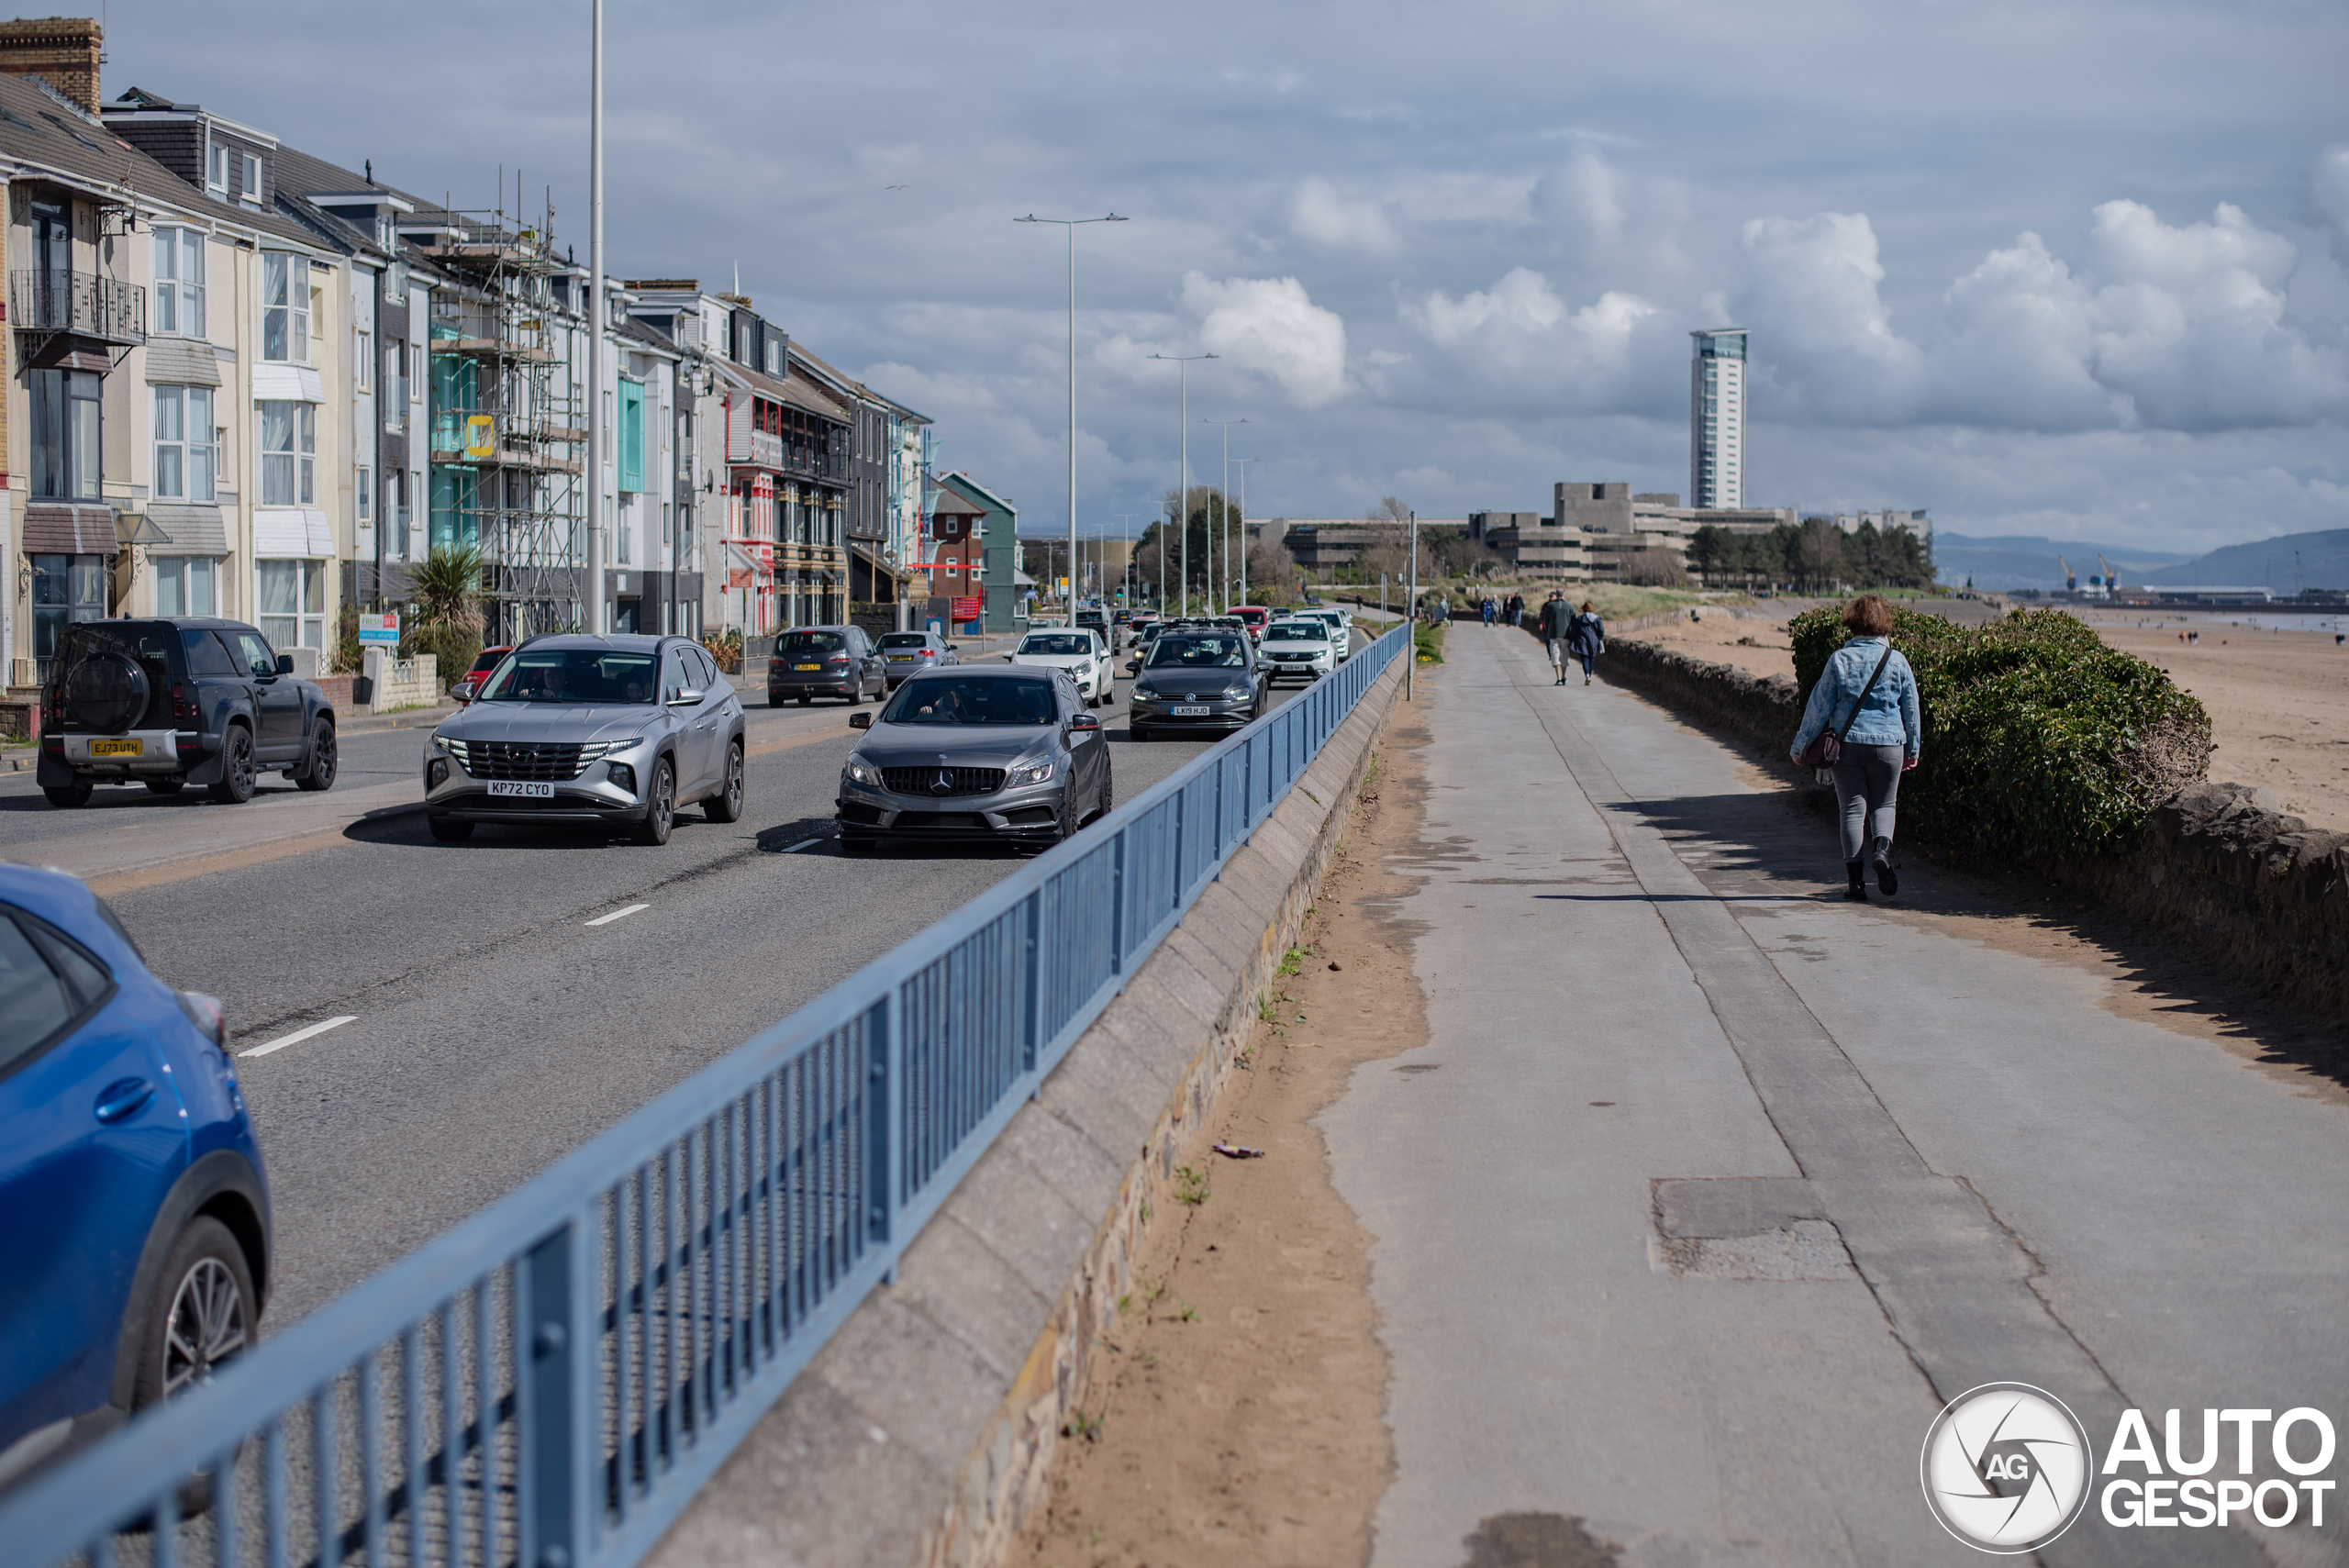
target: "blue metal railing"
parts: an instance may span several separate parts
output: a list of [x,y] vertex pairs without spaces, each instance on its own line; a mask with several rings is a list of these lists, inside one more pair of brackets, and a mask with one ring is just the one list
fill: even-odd
[[207,1385],[140,1418],[0,1502],[0,1562],[40,1567],[64,1562],[332,1568],[343,1563],[487,1568],[624,1568],[640,1559],[793,1378],[898,1258],[1013,1115],[1296,780],[1405,644],[1397,629],[1285,705],[645,1106],[531,1181],[225,1368]]

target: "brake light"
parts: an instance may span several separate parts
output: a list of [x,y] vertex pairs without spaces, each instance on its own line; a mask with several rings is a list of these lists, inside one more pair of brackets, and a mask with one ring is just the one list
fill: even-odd
[[184,684],[174,683],[171,691],[171,712],[174,721],[194,725],[198,719],[197,706]]
[[42,702],[43,719],[44,728],[52,730],[60,727],[62,723],[61,689],[58,685],[53,684],[43,692]]
[[920,656],[924,659],[932,659],[936,657],[936,651],[929,648],[925,648],[920,651]]

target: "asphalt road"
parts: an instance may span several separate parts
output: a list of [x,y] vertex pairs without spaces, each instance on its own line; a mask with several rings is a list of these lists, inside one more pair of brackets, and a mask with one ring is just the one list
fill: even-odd
[[[556,830],[484,828],[464,845],[436,844],[420,812],[371,817],[246,856],[234,848],[273,811],[289,822],[341,795],[372,787],[396,798],[419,778],[423,729],[348,736],[336,790],[308,797],[274,777],[242,808],[109,788],[79,812],[50,808],[26,773],[0,775],[0,854],[36,860],[42,843],[196,842],[234,830],[227,852],[108,896],[156,973],[170,984],[222,996],[240,1051],[323,1024],[322,1031],[238,1065],[270,1170],[278,1263],[267,1323],[280,1329],[476,1209],[1006,874],[1020,859],[993,847],[898,850],[844,861],[830,835],[834,781],[856,734],[835,706],[749,711],[746,816],[722,826],[688,808],[662,849]],[[1131,743],[1119,702],[1103,712],[1119,799],[1126,799],[1206,750],[1205,742]]]

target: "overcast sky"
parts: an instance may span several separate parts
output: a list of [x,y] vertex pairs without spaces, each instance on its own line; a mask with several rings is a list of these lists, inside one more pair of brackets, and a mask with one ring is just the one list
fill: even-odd
[[[1750,505],[1928,507],[1941,527],[2190,549],[2349,522],[2349,8],[2336,4],[2112,4],[2069,0],[1550,5],[744,5],[612,0],[607,17],[607,260],[614,275],[732,278],[798,340],[938,421],[941,460],[1012,495],[1028,532],[1063,525],[1067,508],[1063,231],[1013,225],[1016,215],[1130,217],[1078,234],[1078,507],[1087,532],[1154,509],[1176,475],[1176,370],[1149,353],[1219,353],[1191,370],[1191,419],[1232,417],[1252,515],[1346,516],[1393,492],[1432,517],[1483,508],[1548,511],[1554,480],[1629,480],[1636,490],[1687,490],[1687,330],[1733,323],[1753,329]],[[486,208],[518,165],[535,207],[553,183],[558,236],[585,250],[587,6],[422,4],[395,8],[128,0],[109,16],[106,96],[133,85],[209,107],[398,184]],[[1193,477],[1216,479],[1217,431],[1193,424]]]

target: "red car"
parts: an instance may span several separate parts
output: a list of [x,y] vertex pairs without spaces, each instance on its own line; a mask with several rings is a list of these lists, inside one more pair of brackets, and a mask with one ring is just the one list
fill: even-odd
[[468,671],[454,685],[451,694],[461,703],[469,704],[502,660],[514,650],[509,646],[500,646],[484,650]]
[[1272,615],[1268,608],[1255,606],[1240,606],[1229,612],[1239,618],[1245,624],[1252,640],[1261,641]]

